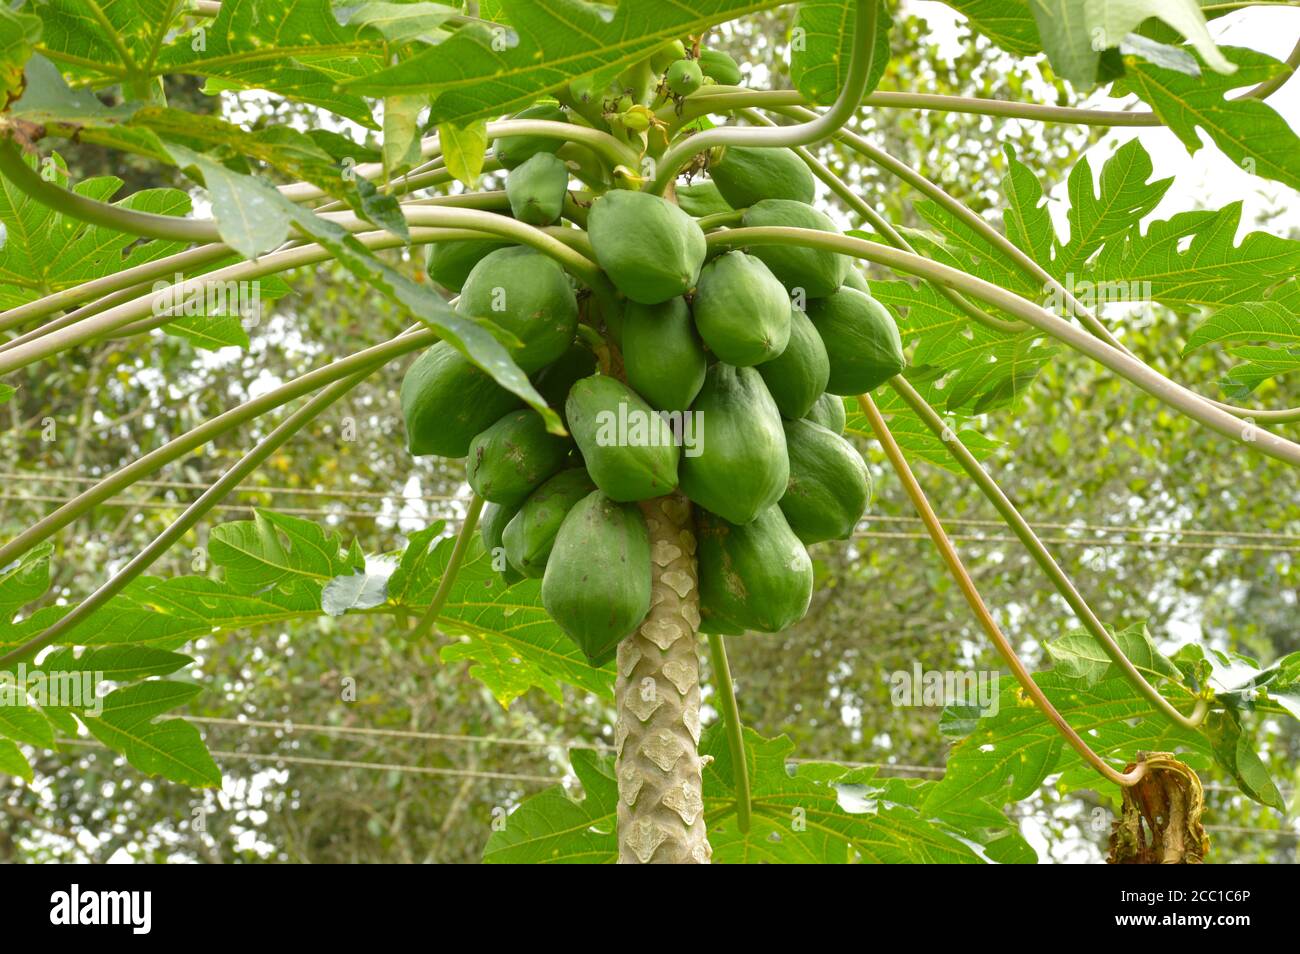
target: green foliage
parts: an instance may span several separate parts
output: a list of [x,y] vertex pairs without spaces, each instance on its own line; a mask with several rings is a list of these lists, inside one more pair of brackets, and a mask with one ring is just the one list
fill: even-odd
[[[790,65],[791,78],[796,88],[809,102],[826,106],[833,102],[845,83],[847,66],[856,36],[856,3],[843,0],[805,0],[799,4],[792,28],[802,41],[793,47]],[[885,73],[890,57],[889,33],[892,22],[883,2],[879,4],[875,35],[871,39],[874,49],[867,85],[868,94],[874,90]]]

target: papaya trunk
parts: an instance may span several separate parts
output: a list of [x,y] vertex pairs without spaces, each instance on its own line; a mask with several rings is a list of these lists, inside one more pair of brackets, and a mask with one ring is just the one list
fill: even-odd
[[652,561],[652,601],[649,613],[637,631],[620,643],[617,654],[616,725],[619,863],[709,863],[711,852],[706,835],[702,798],[702,761],[698,751],[700,728],[699,661],[696,640],[699,623],[696,547],[689,502],[678,493],[644,502],[641,506],[648,523]]

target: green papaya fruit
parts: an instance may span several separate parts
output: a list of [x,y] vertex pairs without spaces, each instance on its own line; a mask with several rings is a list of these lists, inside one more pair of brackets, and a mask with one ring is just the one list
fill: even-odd
[[466,467],[468,484],[486,500],[506,504],[519,504],[544,481],[562,468],[568,459],[573,444],[568,438],[548,433],[541,415],[530,409],[521,409],[507,414],[476,436],[470,444]]
[[[751,254],[763,261],[792,295],[798,287],[804,289],[804,299],[824,297],[833,293],[844,283],[850,264],[847,256],[818,249],[794,245],[762,245],[751,248]],[[830,218],[808,205],[796,201],[780,199],[765,199],[749,207],[741,220],[744,227],[791,227],[824,231],[838,235],[838,230]]]
[[722,197],[715,184],[711,180],[703,179],[688,185],[680,184],[676,186],[675,194],[679,207],[688,214],[697,218],[709,215],[730,212],[731,208]]
[[783,417],[793,419],[803,418],[808,413],[825,389],[829,378],[829,361],[826,349],[815,327],[803,311],[791,307],[791,333],[785,350],[778,357],[756,366]]
[[479,520],[480,535],[486,552],[495,571],[500,574],[507,585],[511,585],[525,578],[523,574],[509,564],[503,542],[504,531],[517,512],[518,508],[489,502],[483,506]]
[[646,304],[656,304],[683,294],[695,285],[704,261],[706,249],[704,234],[696,222],[679,208],[661,197],[649,193],[619,189],[609,192],[595,200],[588,218],[588,235],[598,262],[614,285],[631,300]]
[[745,630],[780,632],[800,620],[809,608],[813,587],[813,568],[806,549],[788,525],[779,507],[767,507],[748,524],[736,525],[706,511],[698,513],[697,522],[700,613],[703,620]]
[[731,251],[713,259],[701,270],[692,309],[701,338],[721,361],[737,366],[752,366],[776,357],[786,348],[790,334],[790,301],[785,289],[762,261],[741,251]]
[[427,273],[434,282],[454,292],[460,292],[472,268],[488,254],[511,244],[507,239],[467,239],[431,243],[427,259]]
[[811,422],[818,424],[837,434],[844,434],[847,422],[846,409],[842,398],[834,394],[826,393],[820,396],[809,411],[804,417]]
[[680,466],[680,488],[692,501],[734,523],[745,524],[778,501],[787,487],[789,472],[785,438],[778,409],[756,369],[717,363],[709,369],[703,387],[691,409],[703,434],[696,454],[684,454]]
[[769,198],[786,199],[811,204],[815,195],[814,179],[806,164],[790,149],[782,147],[733,146],[726,146],[720,157],[709,165],[710,175],[725,200],[735,209],[742,209]]
[[905,363],[900,336],[895,322],[885,307],[868,295],[851,288],[842,288],[831,296],[808,302],[808,315],[825,343],[830,363],[830,375],[827,392],[841,395],[855,395],[871,391],[904,369]]
[[510,347],[511,354],[522,370],[531,373],[559,358],[573,342],[578,320],[577,300],[568,278],[560,265],[547,255],[527,247],[508,247],[488,254],[472,270],[466,280],[455,308],[461,315],[488,320],[519,339],[523,347]]
[[543,606],[554,620],[584,652],[594,667],[611,659],[619,642],[637,629],[649,610],[651,598],[651,566],[649,536],[645,519],[637,505],[617,502],[596,490],[574,504],[562,522],[545,569],[541,590]]
[[703,82],[703,75],[700,64],[696,60],[688,59],[679,59],[669,67],[665,76],[665,81],[671,93],[676,96],[687,96],[699,89]]
[[[564,139],[534,135],[503,136],[495,141],[494,154],[504,168],[510,170],[520,165],[539,152],[556,153],[564,143]],[[510,118],[524,120],[529,119],[568,122],[567,116],[561,108],[553,104],[539,104],[528,107]]]
[[670,427],[642,398],[620,381],[606,375],[593,375],[575,383],[571,389],[566,404],[569,429],[577,443],[589,473],[596,484],[606,494],[619,503],[654,498],[671,492],[678,484],[678,448]]
[[742,81],[742,74],[739,66],[733,58],[725,52],[717,50],[701,50],[699,57],[699,62],[704,75],[712,79],[719,85],[734,86],[739,85]]
[[523,402],[513,394],[503,389],[447,342],[439,341],[422,354],[408,368],[402,380],[400,395],[410,453],[415,456],[435,455],[451,458],[465,458],[473,437]]
[[805,545],[849,538],[869,503],[872,489],[870,474],[861,456],[849,441],[826,428],[807,420],[785,421],[790,473],[788,487],[778,503],[790,527]]
[[547,480],[527,498],[505,528],[502,539],[508,561],[513,567],[527,577],[542,577],[557,534],[565,517],[575,504],[597,488],[583,468],[570,468],[559,472]]
[[578,380],[592,375],[596,370],[596,356],[583,344],[574,344],[556,361],[542,369],[534,378],[534,386],[546,401],[547,405],[558,412],[562,420],[566,419],[565,403],[572,385]]
[[688,409],[702,386],[707,368],[707,357],[686,302],[679,297],[657,305],[628,304],[623,314],[622,352],[627,383],[653,407],[659,410],[680,411]]
[[686,56],[686,47],[679,38],[666,43],[653,53],[651,57],[651,67],[654,72],[661,73],[670,68],[672,64]]
[[844,284],[865,294],[870,295],[870,288],[866,278],[856,266],[851,266],[847,272]]
[[514,218],[534,226],[548,226],[559,220],[568,188],[569,170],[564,161],[552,154],[543,152],[536,154],[510,171],[506,179],[505,190]]

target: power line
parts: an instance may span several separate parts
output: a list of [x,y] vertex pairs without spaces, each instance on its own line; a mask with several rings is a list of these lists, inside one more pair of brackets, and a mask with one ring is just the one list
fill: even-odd
[[[266,493],[355,499],[447,501],[459,499],[455,496],[437,495],[408,496],[404,494],[336,489],[298,488],[276,485],[254,487],[242,486],[233,492],[244,494]],[[51,474],[0,473],[0,480],[19,481],[35,483],[52,482],[90,484],[98,483],[101,478]],[[200,482],[190,482],[155,480],[151,481],[143,480],[134,482],[131,486],[171,489],[207,490],[210,485]]]
[[[1300,535],[1267,531],[1209,530],[1193,528],[1179,528],[1133,525],[1115,525],[1034,521],[1030,525],[1037,530],[1071,530],[1106,533],[1136,533],[1204,537],[1219,537],[1226,536],[1247,539],[1284,540],[1300,543]],[[942,521],[947,525],[990,527],[1005,527],[1006,523],[1001,520],[973,518],[947,518]],[[923,522],[917,516],[867,515],[862,519],[867,522],[910,523]]]
[[[1155,550],[1241,551],[1277,553],[1300,553],[1300,546],[1271,546],[1255,544],[1199,543],[1166,541],[1109,540],[1065,537],[1041,538],[1044,544],[1101,548],[1121,548]],[[930,537],[925,533],[892,532],[888,531],[858,531],[853,534],[853,539],[876,539],[929,541]],[[1007,535],[975,534],[950,534],[949,539],[955,542],[990,543],[1019,543],[1018,537]]]

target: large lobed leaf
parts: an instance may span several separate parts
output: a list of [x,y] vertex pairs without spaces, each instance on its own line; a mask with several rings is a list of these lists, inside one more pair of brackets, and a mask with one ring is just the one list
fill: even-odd
[[[790,64],[791,78],[799,91],[811,104],[825,105],[832,103],[845,84],[847,70],[856,37],[856,0],[806,0],[799,4],[793,25],[792,51]],[[877,29],[872,40],[874,51],[866,89],[866,94],[875,89],[885,72],[890,56],[889,33],[893,23],[883,3],[879,3]]]
[[[979,863],[991,860],[1033,862],[1035,855],[1004,815],[978,798],[962,808],[936,815],[923,812],[921,802],[932,783],[876,778],[873,770],[822,763],[791,765],[792,744],[785,736],[768,740],[747,729],[744,734],[752,813],[749,832],[740,832],[735,820],[736,798],[731,757],[722,725],[715,724],[702,735],[701,752],[712,759],[704,774],[703,802],[714,863]],[[576,802],[559,785],[525,800],[489,840],[483,857],[487,863],[614,863],[617,859],[616,818],[617,788],[612,759],[575,749],[570,758],[586,797]]]

